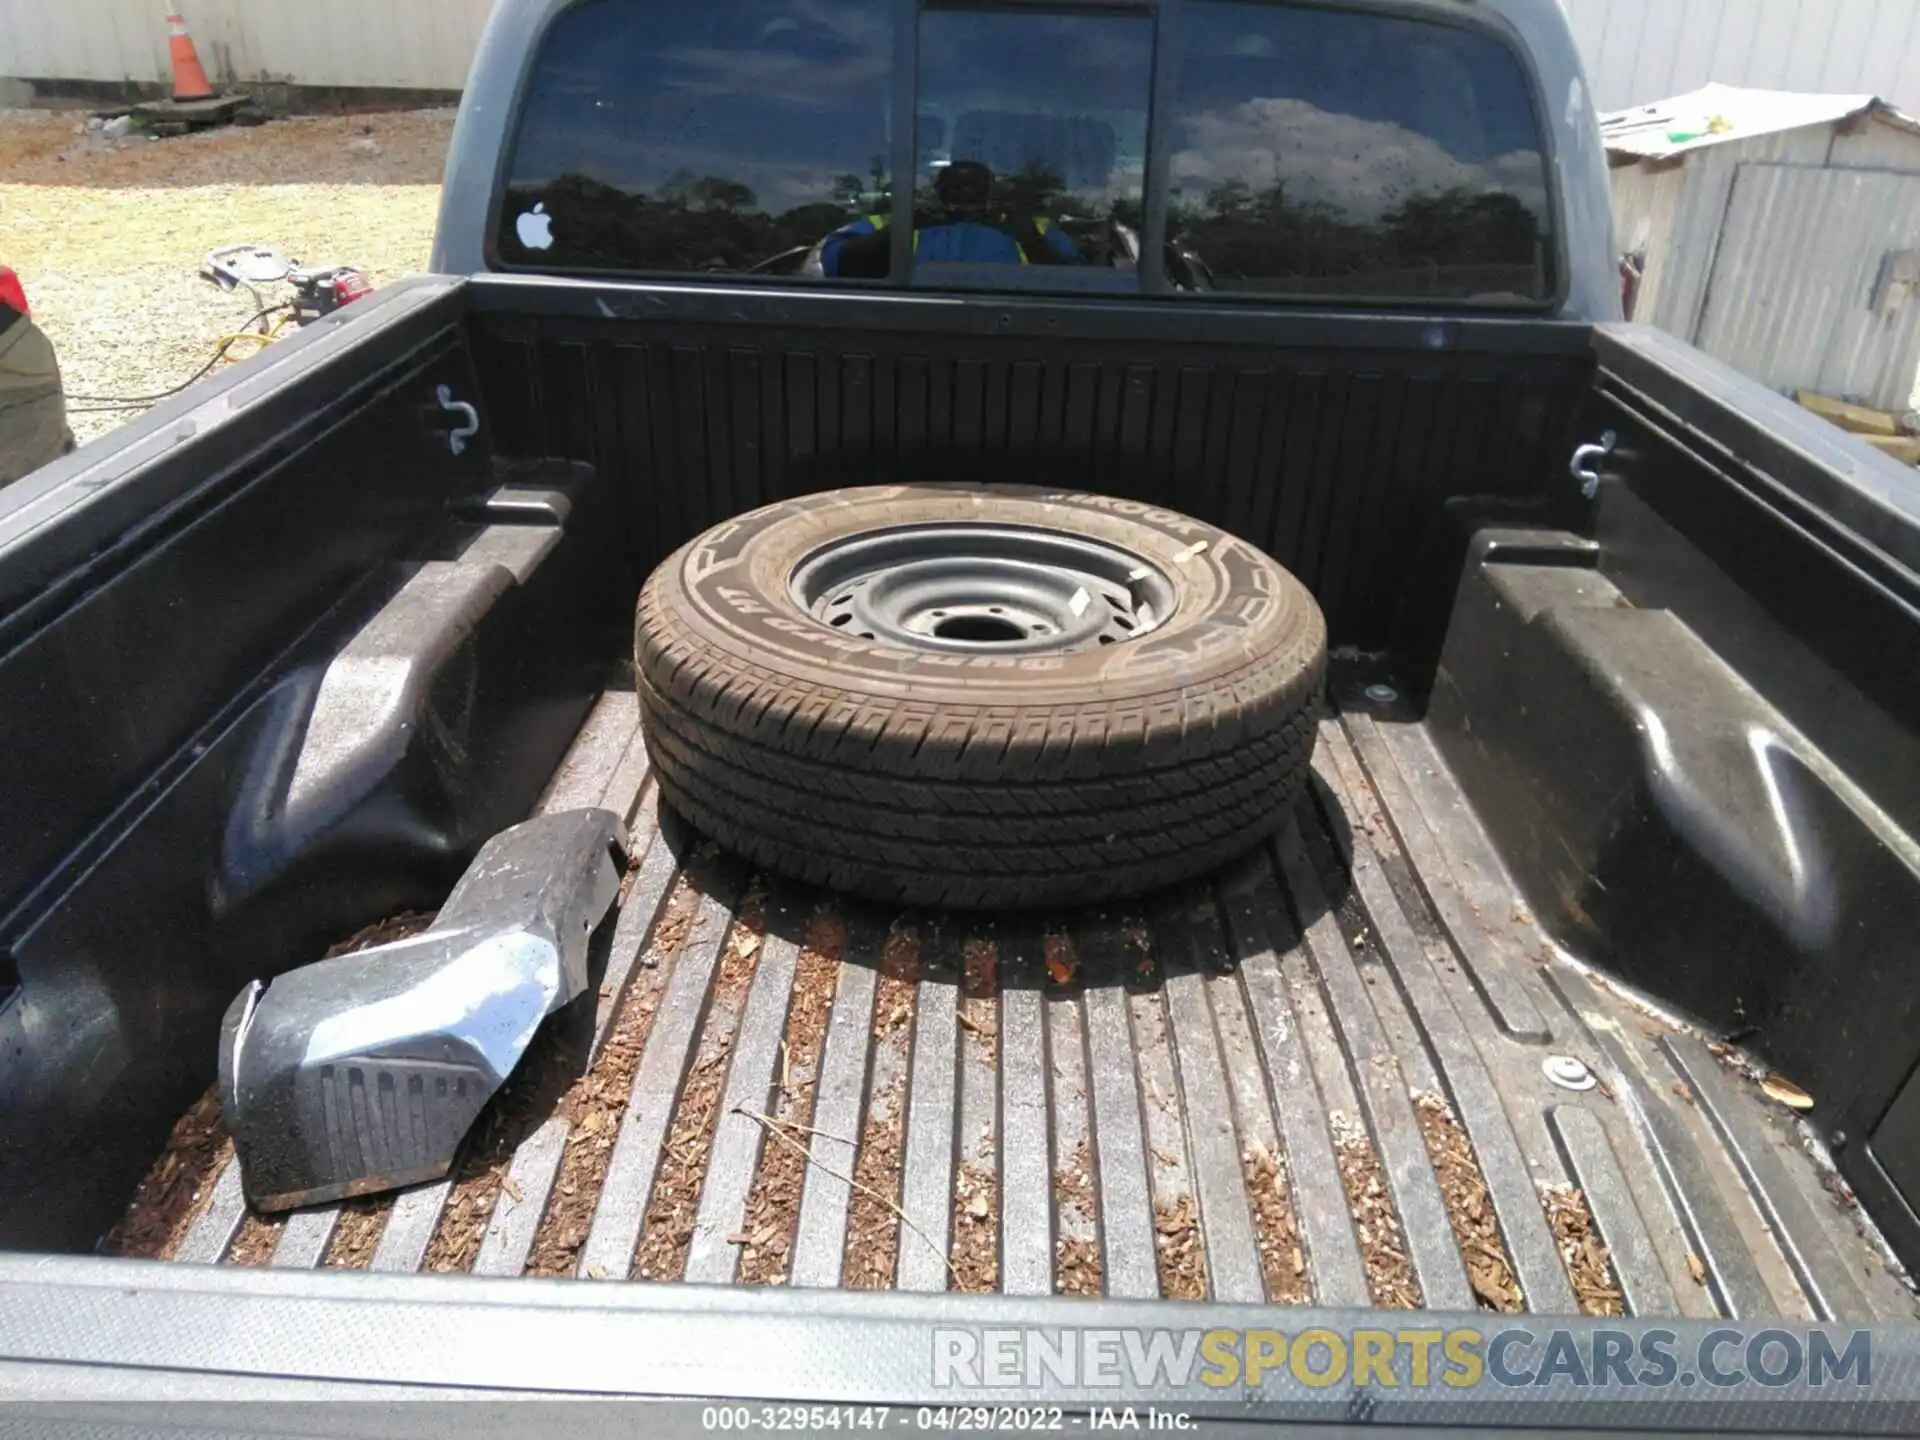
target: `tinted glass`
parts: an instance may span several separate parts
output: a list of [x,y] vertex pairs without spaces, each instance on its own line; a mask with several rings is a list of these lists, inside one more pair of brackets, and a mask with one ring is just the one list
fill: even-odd
[[859,213],[885,206],[892,35],[890,0],[706,0],[685,4],[654,0],[592,0],[561,15],[540,50],[513,150],[496,248],[507,264],[564,269],[803,273],[821,238]]
[[1196,288],[1281,294],[1451,298],[1523,304],[1547,299],[1553,290],[1544,151],[1522,71],[1513,55],[1490,37],[1462,29],[1361,12],[1198,0],[1185,6],[1186,33],[1170,162],[1169,269]]
[[921,16],[915,192],[917,270],[939,260],[1133,268],[1143,207],[1145,148],[1153,60],[1154,22],[1147,14],[1078,14],[932,9]]

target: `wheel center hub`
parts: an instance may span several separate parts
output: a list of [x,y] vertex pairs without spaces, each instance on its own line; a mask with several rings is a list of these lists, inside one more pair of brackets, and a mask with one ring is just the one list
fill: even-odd
[[947,653],[1006,654],[1056,653],[1098,648],[1138,638],[1165,624],[1175,610],[1177,591],[1162,570],[1144,557],[1103,541],[1041,527],[955,523],[893,527],[849,537],[815,551],[797,566],[789,582],[795,602],[821,622],[849,636]]
[[1032,632],[1029,627],[999,614],[987,613],[962,612],[951,613],[935,622],[931,632],[936,638],[982,644],[1001,644],[1017,642],[1029,638]]

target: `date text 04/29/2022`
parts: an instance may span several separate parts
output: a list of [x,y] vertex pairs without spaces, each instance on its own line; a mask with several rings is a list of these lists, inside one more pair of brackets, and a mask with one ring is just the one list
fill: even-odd
[[1090,1432],[1127,1431],[1183,1432],[1195,1426],[1191,1414],[1163,1406],[1103,1405],[1069,1416],[1060,1405],[948,1405],[919,1407],[795,1405],[709,1405],[702,1409],[702,1428],[709,1432],[783,1431],[811,1434],[834,1430],[898,1430],[980,1432],[1085,1430]]

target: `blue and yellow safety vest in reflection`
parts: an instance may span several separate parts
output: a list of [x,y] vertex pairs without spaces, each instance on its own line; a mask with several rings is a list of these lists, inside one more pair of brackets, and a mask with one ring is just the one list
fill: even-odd
[[[916,227],[913,247],[916,260],[926,262],[1033,263],[1011,231],[975,220],[956,218]],[[822,245],[821,262],[825,276],[839,275],[839,249],[846,239],[880,233],[888,227],[889,216],[871,213],[857,219],[831,234]],[[1035,218],[1031,223],[1035,232],[1060,263],[1077,264],[1082,260],[1074,240],[1045,218]]]

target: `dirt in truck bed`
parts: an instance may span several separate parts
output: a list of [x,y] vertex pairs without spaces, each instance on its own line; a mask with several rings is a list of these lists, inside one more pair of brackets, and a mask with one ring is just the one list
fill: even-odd
[[[658,834],[657,806],[609,796],[637,820],[634,855],[666,845],[672,870],[630,886],[617,934],[626,938],[576,1015],[555,1017],[479,1124],[447,1182],[269,1220],[246,1214],[213,1094],[184,1115],[108,1245],[123,1254],[255,1264],[1148,1297],[1240,1299],[1272,1303],[1711,1316],[1730,1286],[1761,1284],[1778,1314],[1817,1313],[1796,1277],[1811,1272],[1842,1318],[1907,1317],[1914,1302],[1795,1146],[1774,1147],[1792,1193],[1765,1196],[1792,1236],[1789,1264],[1720,1138],[1782,1123],[1756,1085],[1715,1097],[1724,1128],[1675,1093],[1672,1055],[1689,1042],[1558,960],[1513,896],[1423,731],[1348,713],[1323,725],[1313,791],[1275,842],[1207,885],[1127,911],[1045,917],[889,914],[758,877],[706,845]],[[1541,1068],[1549,1055],[1579,1058],[1605,1081],[1586,1091],[1558,1088]],[[1650,1145],[1695,1148],[1654,1165]],[[1697,1224],[1740,1247],[1703,1246]]]

